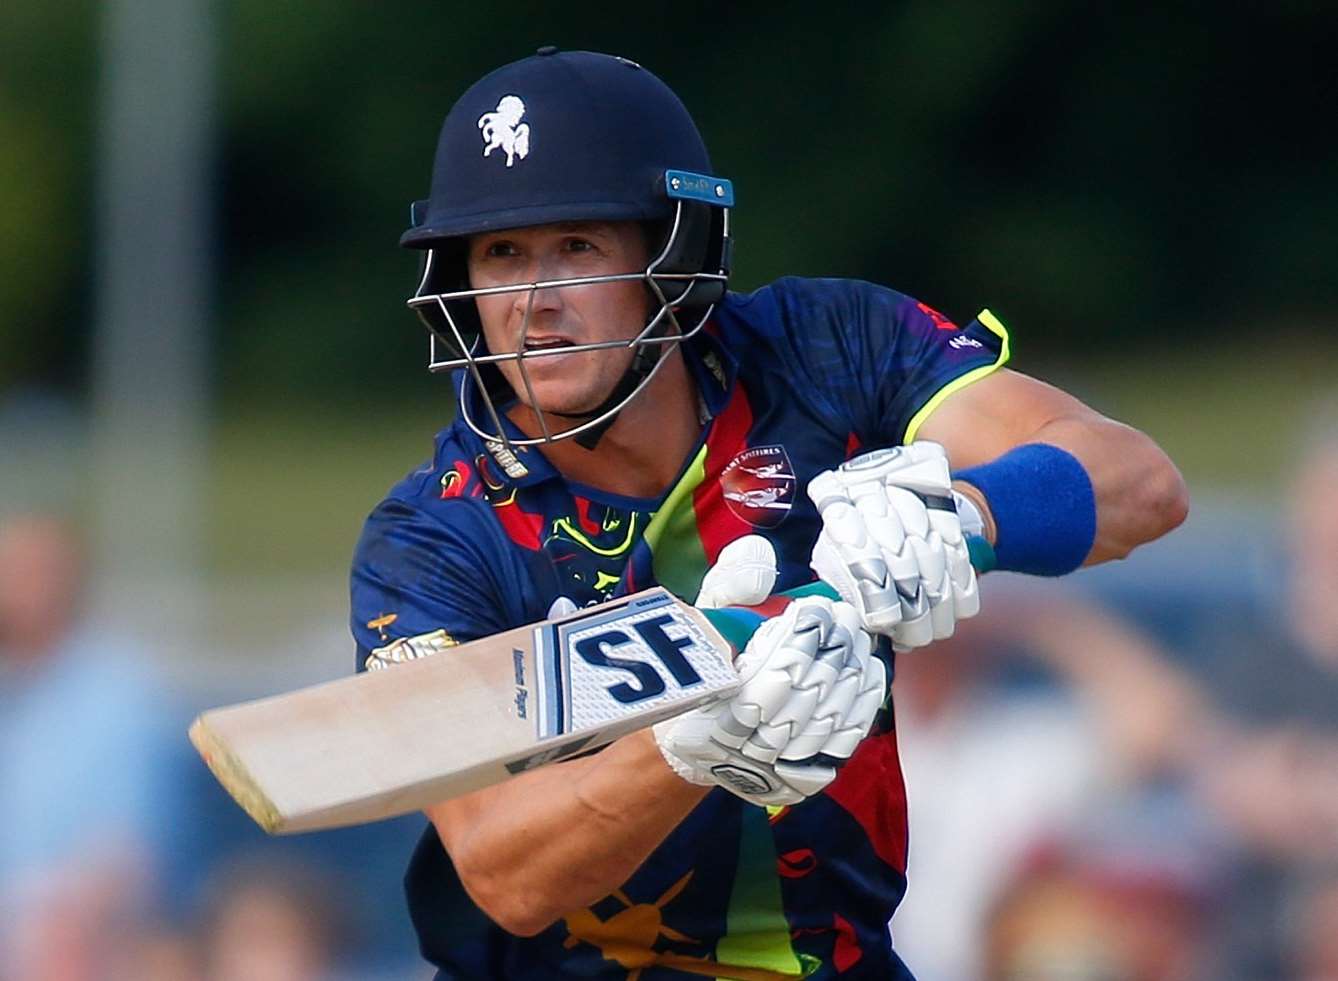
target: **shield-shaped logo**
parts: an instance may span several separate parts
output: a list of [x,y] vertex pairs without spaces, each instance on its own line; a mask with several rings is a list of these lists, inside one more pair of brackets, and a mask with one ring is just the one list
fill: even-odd
[[755,527],[769,528],[778,525],[790,511],[795,496],[796,480],[789,458],[782,445],[770,445],[747,449],[738,454],[725,468],[721,477],[723,496],[728,506],[736,516]]

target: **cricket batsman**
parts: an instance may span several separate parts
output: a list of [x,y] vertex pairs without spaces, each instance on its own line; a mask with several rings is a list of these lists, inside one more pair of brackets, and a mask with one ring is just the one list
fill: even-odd
[[929,645],[980,607],[976,570],[1003,569],[1050,577],[1125,555],[1183,521],[1188,499],[1178,471],[1147,435],[1104,417],[1066,393],[1008,368],[1009,332],[987,309],[960,326],[915,298],[863,281],[784,278],[747,295],[730,292],[732,183],[715,171],[692,117],[653,73],[622,57],[546,48],[489,74],[461,95],[442,125],[429,191],[400,242],[423,256],[421,282],[409,304],[429,329],[432,370],[454,372],[458,418],[437,435],[431,459],[396,485],[369,516],[352,567],[352,620],[359,670],[425,655],[449,658],[451,646],[659,584],[702,607],[756,603],[820,577],[842,597],[766,601],[770,615],[737,658],[742,690],[726,705],[694,711],[585,755],[435,806],[405,878],[409,907],[424,955],[445,979],[893,979],[913,976],[894,951],[887,925],[906,887],[906,804],[888,688],[894,654]]

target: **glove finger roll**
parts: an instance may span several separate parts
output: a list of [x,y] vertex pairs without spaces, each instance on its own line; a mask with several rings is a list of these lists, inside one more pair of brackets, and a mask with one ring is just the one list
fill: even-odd
[[805,798],[817,793],[829,785],[837,774],[833,767],[816,764],[777,763],[775,767],[776,775],[792,788],[800,792]]
[[885,495],[890,509],[896,513],[908,536],[927,538],[930,529],[928,512],[921,498],[913,492],[903,487],[890,485],[885,487]]

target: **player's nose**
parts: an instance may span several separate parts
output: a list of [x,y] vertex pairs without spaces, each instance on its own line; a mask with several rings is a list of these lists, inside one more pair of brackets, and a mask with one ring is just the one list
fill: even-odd
[[518,291],[515,295],[513,301],[513,311],[521,316],[533,316],[543,313],[552,313],[562,309],[561,288],[557,287],[540,287]]
[[512,318],[519,331],[522,344],[524,338],[553,324],[562,314],[561,288],[546,287],[523,290],[517,293],[513,302]]
[[[562,305],[561,287],[540,287],[517,293],[514,302],[522,314],[527,308],[534,313],[559,310]],[[528,281],[534,283],[542,283],[560,280],[563,276],[563,271],[551,263],[541,261],[531,263],[528,270]]]

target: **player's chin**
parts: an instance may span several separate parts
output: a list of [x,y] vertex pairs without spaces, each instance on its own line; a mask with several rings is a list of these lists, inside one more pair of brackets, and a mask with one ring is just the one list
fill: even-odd
[[574,362],[565,368],[555,365],[529,369],[528,388],[521,379],[518,386],[512,385],[521,401],[532,409],[537,408],[546,413],[582,416],[591,415],[602,406],[616,385],[616,379],[609,379],[601,372],[580,370],[582,366]]
[[558,414],[564,429],[568,423],[578,421],[562,417],[592,417],[601,409],[613,390],[614,384],[605,379],[594,379],[587,381],[566,377],[547,381],[531,378],[532,400],[529,392],[522,394],[521,401],[530,407],[539,409],[546,414]]
[[536,391],[537,398],[531,408],[538,407],[543,413],[565,417],[591,417],[604,401],[603,397],[593,393],[588,389],[576,391],[566,390],[556,390]]

